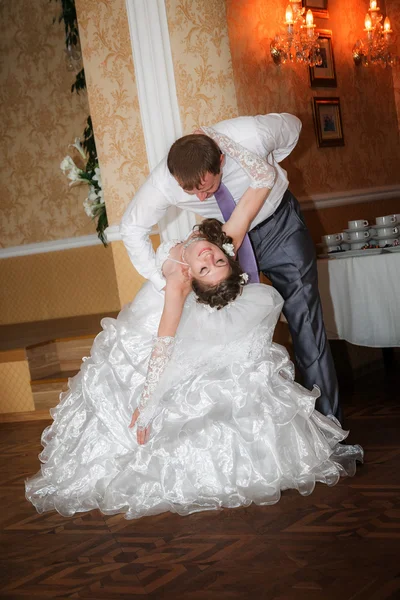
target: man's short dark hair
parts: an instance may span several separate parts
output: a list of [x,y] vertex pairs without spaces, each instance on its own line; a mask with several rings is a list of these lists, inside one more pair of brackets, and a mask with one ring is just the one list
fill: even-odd
[[199,188],[204,177],[208,172],[214,175],[220,174],[221,160],[221,152],[217,144],[208,136],[201,134],[191,134],[179,138],[172,146],[169,152],[167,162],[168,168],[171,174],[178,182],[181,187],[186,190],[191,190]]

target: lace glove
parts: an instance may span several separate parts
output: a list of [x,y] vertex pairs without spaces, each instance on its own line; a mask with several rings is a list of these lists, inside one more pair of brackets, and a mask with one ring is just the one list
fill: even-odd
[[251,180],[250,188],[265,188],[272,189],[275,182],[276,176],[275,168],[264,159],[252,152],[242,146],[225,135],[217,132],[212,127],[201,127],[202,131],[216,142],[224,154],[226,154],[236,161],[243,169]]
[[145,429],[150,424],[156,413],[158,406],[158,399],[155,393],[157,387],[160,379],[168,363],[173,351],[175,339],[174,337],[167,336],[156,338],[150,358],[148,368],[147,374],[142,393],[138,404],[138,408],[140,413],[137,422],[138,429]]

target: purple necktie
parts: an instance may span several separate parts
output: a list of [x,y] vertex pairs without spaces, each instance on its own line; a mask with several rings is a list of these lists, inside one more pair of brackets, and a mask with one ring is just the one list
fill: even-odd
[[[258,268],[254,253],[248,234],[247,233],[238,251],[238,257],[240,265],[244,271],[249,275],[249,283],[259,283],[259,275]],[[227,222],[236,206],[236,205],[231,194],[224,184],[221,182],[219,189],[214,194],[215,197],[224,219]]]

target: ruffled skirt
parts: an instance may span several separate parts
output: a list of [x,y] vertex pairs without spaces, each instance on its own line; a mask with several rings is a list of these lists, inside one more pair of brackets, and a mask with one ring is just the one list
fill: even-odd
[[[162,296],[146,285],[129,308],[125,308],[116,320],[107,318],[102,321],[103,330],[94,341],[90,358],[85,360],[78,375],[72,379],[58,406],[50,412],[55,421],[42,434],[41,471],[26,481],[26,496],[40,512],[55,510],[66,516],[98,508],[105,514],[124,513],[128,519],[170,511],[184,515],[199,511],[278,502],[283,489],[296,489],[303,495],[311,494],[317,481],[332,486],[344,475],[354,475],[357,461],[362,461],[363,453],[361,447],[340,444],[348,435],[335,420],[322,415],[314,409],[319,390],[308,391],[293,381],[293,368],[285,349],[275,344],[266,343],[271,326],[254,328],[240,339],[237,349],[232,343],[204,355],[204,340],[182,339],[161,386],[159,411],[152,425],[150,441],[142,447],[136,443],[136,430],[127,428],[142,391],[153,340],[162,309]],[[264,341],[257,346],[256,337]]]

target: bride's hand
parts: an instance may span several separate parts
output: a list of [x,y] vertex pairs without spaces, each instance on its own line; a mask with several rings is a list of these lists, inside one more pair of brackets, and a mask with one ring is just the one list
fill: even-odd
[[147,443],[149,439],[150,433],[150,426],[147,427],[143,429],[137,428],[137,441],[139,445],[143,445]]
[[[143,445],[148,441],[150,433],[150,426],[147,427],[142,429],[138,427],[137,430],[137,441],[139,445]],[[140,414],[140,412],[138,408],[134,411],[129,428],[133,428]]]
[[188,267],[181,265],[177,265],[177,268],[172,271],[166,278],[166,291],[178,292],[185,297],[190,293],[191,289],[191,278]]

